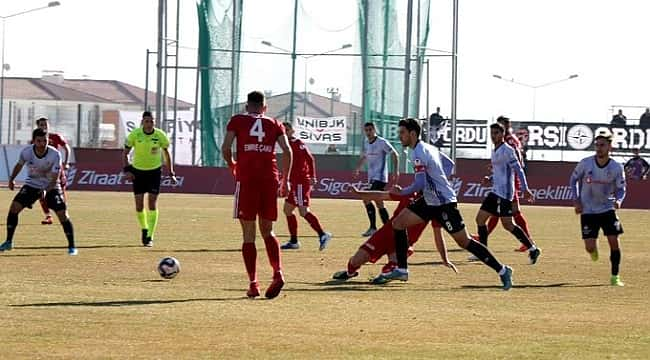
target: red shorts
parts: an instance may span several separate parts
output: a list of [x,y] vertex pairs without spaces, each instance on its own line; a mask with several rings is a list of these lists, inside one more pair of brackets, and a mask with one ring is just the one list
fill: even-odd
[[311,184],[309,182],[297,183],[291,182],[291,188],[290,193],[286,199],[286,202],[297,207],[308,207],[310,204]]
[[[374,263],[380,259],[384,255],[390,254],[395,251],[395,246],[394,235],[392,226],[392,222],[389,221],[376,232],[366,241],[359,247],[369,254],[369,262]],[[418,241],[422,233],[426,227],[428,223],[421,223],[407,228],[407,232],[409,243],[412,246]],[[431,223],[432,228],[438,228],[441,226],[433,219]]]
[[274,221],[277,220],[277,200],[279,185],[277,181],[269,180],[260,182],[250,182],[252,181],[243,182],[237,181],[234,197],[234,206],[233,217],[243,220],[254,221],[258,215],[262,219]]

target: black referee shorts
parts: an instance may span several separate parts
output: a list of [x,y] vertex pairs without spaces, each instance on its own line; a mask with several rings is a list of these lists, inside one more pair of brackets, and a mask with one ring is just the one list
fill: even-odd
[[154,194],[159,194],[161,181],[162,171],[160,167],[156,169],[150,170],[139,170],[132,167],[130,171],[134,175],[133,186],[133,192],[135,195],[147,193]]

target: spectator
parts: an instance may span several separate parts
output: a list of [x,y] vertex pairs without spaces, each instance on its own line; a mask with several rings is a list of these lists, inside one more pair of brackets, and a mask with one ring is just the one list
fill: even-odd
[[330,154],[334,153],[338,153],[338,150],[335,144],[330,144],[327,149],[326,152],[326,153]]
[[646,108],[644,113],[641,116],[639,122],[639,127],[643,129],[647,129],[650,128],[650,108]]
[[628,177],[633,180],[646,180],[648,172],[650,172],[650,164],[644,159],[639,155],[639,148],[633,149],[634,156],[627,161],[624,166],[624,169]]
[[616,126],[625,126],[627,118],[626,117],[623,113],[621,109],[619,109],[617,114],[613,116],[611,121],[611,125]]
[[439,148],[443,146],[444,141],[443,136],[443,132],[446,128],[447,122],[440,114],[440,107],[436,107],[436,112],[430,115],[429,120],[428,134],[429,136],[429,143]]

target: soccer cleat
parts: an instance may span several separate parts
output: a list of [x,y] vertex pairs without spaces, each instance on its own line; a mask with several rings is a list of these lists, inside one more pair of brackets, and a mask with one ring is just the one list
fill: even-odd
[[0,252],[5,251],[9,251],[13,249],[13,243],[10,241],[5,241],[4,243],[0,244]]
[[246,294],[248,298],[254,298],[260,295],[259,286],[258,282],[256,281],[249,283],[249,288]]
[[396,268],[389,273],[381,275],[391,280],[397,280],[404,281],[404,282],[408,281],[408,271],[404,272],[403,272]]
[[78,255],[78,251],[75,247],[72,247],[68,248],[68,255],[73,256],[74,256]]
[[470,261],[480,261],[480,259],[476,256],[472,254],[473,255],[468,256],[467,260]]
[[272,283],[270,284],[265,293],[265,297],[268,299],[272,299],[278,296],[285,283],[283,276],[281,271],[280,271],[275,274],[274,274]]
[[513,285],[512,278],[513,270],[510,266],[505,266],[505,272],[503,275],[499,275],[500,278],[503,284],[503,287],[502,287],[504,291],[507,291],[511,289]]
[[596,248],[593,252],[589,253],[592,261],[597,262],[599,258],[599,254],[597,249]]
[[518,248],[514,249],[515,252],[525,252],[529,249],[524,245],[523,244]]
[[153,242],[152,238],[148,237],[147,237],[145,241],[143,242],[143,246],[146,247],[153,247]]
[[141,235],[141,239],[143,246],[146,246],[146,244],[148,240],[148,230],[146,229],[142,229]]
[[298,242],[293,243],[289,241],[290,242],[284,243],[286,244],[281,245],[281,249],[284,250],[296,250],[300,248],[300,243]]
[[384,273],[380,274],[371,280],[370,282],[375,285],[383,285],[393,280],[388,278],[383,274]]
[[395,262],[389,261],[388,263],[383,266],[381,270],[381,274],[387,274],[391,272],[395,269],[397,268],[397,264]]
[[327,232],[324,232],[319,238],[319,251],[323,251],[328,245],[332,237],[332,234]]
[[541,254],[541,249],[537,248],[534,250],[529,252],[528,257],[529,255],[530,264],[533,265],[537,262],[539,257]]
[[53,223],[53,220],[51,215],[47,215],[44,220],[41,221],[41,224],[44,225],[49,225]]
[[623,287],[624,285],[624,284],[621,280],[619,275],[612,275],[610,279],[610,283],[612,286],[616,286]]
[[367,231],[362,234],[361,235],[361,236],[368,237],[373,235],[377,230],[377,229],[370,227]]
[[358,276],[360,274],[357,272],[355,272],[351,274],[348,273],[347,270],[343,270],[335,273],[334,273],[332,278],[336,280],[340,280],[345,281]]

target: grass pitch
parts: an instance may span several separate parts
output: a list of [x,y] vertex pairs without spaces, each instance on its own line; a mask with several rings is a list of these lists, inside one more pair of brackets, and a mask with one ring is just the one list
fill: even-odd
[[[509,292],[501,292],[499,278],[489,267],[465,261],[467,255],[446,235],[450,256],[461,272],[457,275],[440,265],[430,230],[426,230],[411,260],[410,282],[371,286],[366,280],[380,271],[381,264],[364,266],[359,277],[343,284],[330,281],[333,272],[344,269],[348,258],[364,240],[358,235],[368,227],[360,201],[314,200],[312,206],[325,228],[336,235],[327,250],[319,253],[316,237],[304,220],[299,220],[302,250],[282,253],[287,284],[279,297],[271,301],[245,299],[247,280],[240,252],[240,227],[231,217],[231,197],[162,194],[160,204],[161,213],[155,248],[141,248],[131,193],[70,192],[70,212],[76,233],[79,257],[68,257],[60,225],[41,226],[40,209],[22,212],[13,251],[0,254],[0,358],[318,358],[491,359],[496,358],[559,359],[650,358],[649,264],[647,230],[648,211],[623,210],[619,212],[624,228],[621,275],[626,284],[624,288],[609,287],[609,250],[603,238],[600,243],[600,261],[594,264],[583,250],[578,219],[570,208],[524,207],[534,237],[544,252],[537,265],[529,266],[525,255],[512,251],[518,245],[512,236],[499,228],[489,240],[498,259],[514,267],[515,287]],[[182,272],[172,281],[162,280],[155,271],[158,260],[164,256],[175,256],[181,262]],[[258,239],[258,272],[263,292],[270,281],[271,272],[262,241]],[[472,231],[476,205],[461,205],[461,210]],[[275,229],[282,242],[287,240],[286,223],[282,217]],[[14,193],[0,192],[0,203],[8,205]]]

